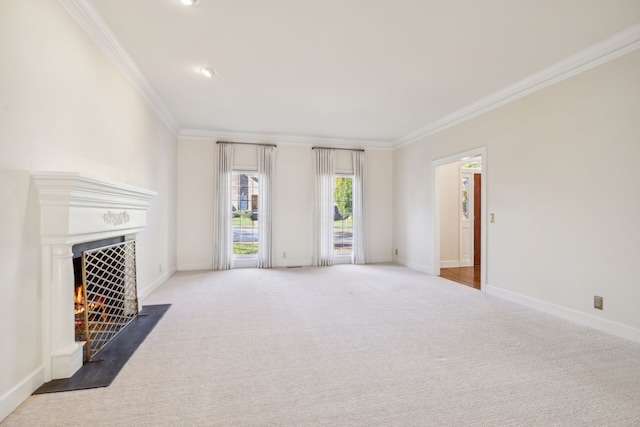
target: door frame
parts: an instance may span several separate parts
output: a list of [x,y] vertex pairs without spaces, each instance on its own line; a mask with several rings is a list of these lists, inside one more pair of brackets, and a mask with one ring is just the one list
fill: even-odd
[[485,292],[488,274],[487,227],[488,223],[487,220],[488,216],[487,211],[488,175],[489,171],[488,164],[487,147],[484,146],[431,161],[431,193],[432,197],[431,210],[431,215],[433,219],[432,235],[434,236],[433,241],[431,265],[432,267],[432,275],[440,276],[440,225],[441,221],[440,214],[440,182],[438,170],[440,166],[461,161],[473,157],[481,156],[483,183],[481,187],[481,252],[482,254],[480,266],[481,270],[481,291]]
[[[458,169],[459,182],[462,183],[463,178],[469,178],[467,201],[468,199],[468,211],[469,217],[465,226],[469,229],[465,236],[464,230],[464,222],[462,212],[462,206],[458,202],[459,216],[459,223],[458,230],[459,234],[458,243],[459,248],[458,253],[458,259],[459,267],[468,267],[474,265],[474,226],[475,220],[473,217],[475,207],[474,192],[475,189],[474,176],[481,173],[478,169]],[[465,243],[469,245],[469,250],[468,259],[465,259],[465,253],[464,249]],[[458,195],[458,200],[462,199],[462,187],[460,184]]]

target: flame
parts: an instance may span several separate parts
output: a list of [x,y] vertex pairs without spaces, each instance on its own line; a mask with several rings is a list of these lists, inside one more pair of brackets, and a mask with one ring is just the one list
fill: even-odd
[[84,299],[82,290],[82,286],[81,285],[76,287],[76,290],[74,296],[74,300],[75,306],[74,313],[77,314],[83,313],[85,309],[84,306]]
[[[103,313],[100,316],[103,321],[107,318],[106,302],[104,297],[99,297],[94,301],[89,300],[88,309],[90,315],[95,312],[99,310]],[[82,285],[76,287],[76,290],[74,296],[74,314],[77,315],[84,313],[85,309],[85,303],[84,298],[83,289]],[[83,323],[84,321],[79,322]]]

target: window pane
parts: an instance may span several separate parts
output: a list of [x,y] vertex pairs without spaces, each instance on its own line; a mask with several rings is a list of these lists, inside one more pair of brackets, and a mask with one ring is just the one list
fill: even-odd
[[353,235],[352,197],[352,187],[353,179],[350,177],[336,177],[335,181],[334,200],[334,253],[339,254],[348,254],[352,253]]
[[246,173],[234,172],[232,183],[232,203],[233,251],[234,255],[250,255],[257,254],[258,248],[258,178],[254,174]]
[[467,220],[469,219],[469,177],[462,177],[461,196],[461,207],[462,219]]

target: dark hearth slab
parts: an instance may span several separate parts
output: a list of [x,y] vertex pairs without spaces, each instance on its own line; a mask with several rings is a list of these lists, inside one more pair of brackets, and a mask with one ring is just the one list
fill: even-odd
[[137,317],[126,327],[106,346],[99,352],[96,358],[103,361],[88,363],[82,366],[71,378],[54,380],[44,384],[32,394],[39,394],[77,390],[109,386],[121,369],[169,308],[172,304],[154,305],[144,306]]

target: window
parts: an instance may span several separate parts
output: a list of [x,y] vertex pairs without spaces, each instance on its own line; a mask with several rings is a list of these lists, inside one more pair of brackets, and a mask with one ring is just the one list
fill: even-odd
[[463,220],[469,220],[469,177],[462,177],[461,184],[461,211]]
[[464,169],[481,169],[482,166],[480,162],[478,161],[472,161],[472,162],[465,164],[461,167]]
[[245,172],[233,172],[232,185],[232,217],[233,239],[233,255],[256,255],[258,251],[258,228],[259,224],[258,217],[258,179],[256,174]]
[[334,201],[334,254],[339,255],[350,255],[353,247],[353,210],[352,206],[353,194],[352,190],[353,186],[353,178],[345,176],[338,176],[335,178]]

